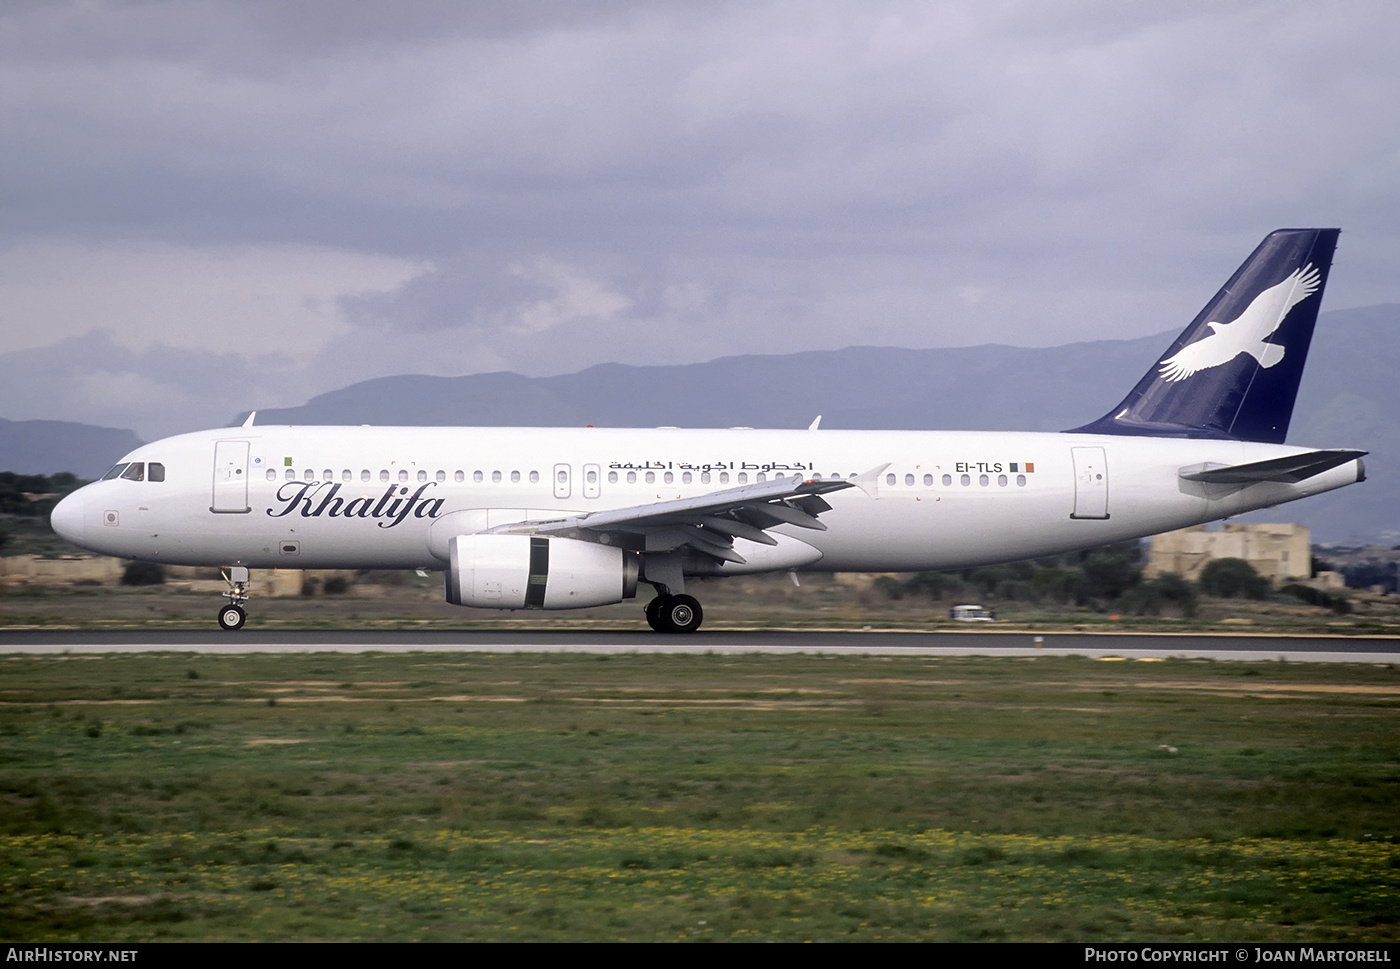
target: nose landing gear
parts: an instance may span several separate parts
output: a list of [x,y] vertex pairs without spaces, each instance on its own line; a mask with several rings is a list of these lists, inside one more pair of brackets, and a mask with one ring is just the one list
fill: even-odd
[[249,570],[245,567],[231,567],[228,571],[221,574],[230,588],[221,595],[230,602],[220,609],[217,617],[220,627],[226,630],[238,630],[246,623],[246,612],[242,607],[250,597],[245,590],[249,580]]

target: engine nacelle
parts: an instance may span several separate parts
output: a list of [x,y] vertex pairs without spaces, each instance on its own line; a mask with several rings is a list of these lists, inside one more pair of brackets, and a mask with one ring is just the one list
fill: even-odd
[[636,595],[640,555],[614,547],[563,538],[501,534],[470,534],[454,536],[449,543],[449,567],[446,573],[446,600],[455,605],[502,609],[571,609],[611,604]]

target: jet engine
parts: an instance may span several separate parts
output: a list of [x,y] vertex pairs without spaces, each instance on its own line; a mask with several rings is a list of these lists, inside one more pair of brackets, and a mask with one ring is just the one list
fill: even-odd
[[503,534],[470,534],[454,536],[449,543],[449,565],[446,575],[446,600],[455,605],[501,609],[570,609],[612,604],[636,595],[641,555],[614,547],[566,538]]

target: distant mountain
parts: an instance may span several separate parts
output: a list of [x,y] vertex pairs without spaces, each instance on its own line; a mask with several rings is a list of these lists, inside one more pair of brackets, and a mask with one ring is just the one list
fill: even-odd
[[143,444],[132,431],[71,422],[38,420],[11,421],[0,418],[0,469],[25,474],[51,474],[62,471],[69,471],[84,479],[93,479],[104,473],[119,456]]
[[1039,349],[998,346],[927,350],[863,347],[782,355],[726,357],[702,364],[641,367],[607,363],[570,375],[532,378],[508,372],[456,377],[404,376],[377,378],[316,397],[301,407],[258,411],[258,423],[507,426],[564,426],[805,427],[820,413],[825,428],[870,429],[997,429],[1058,430],[1092,421],[1117,403],[1170,340],[1163,336],[1127,341],[1105,341]]
[[[820,413],[823,428],[878,429],[1063,430],[1090,422],[1118,403],[1171,341],[1172,333],[1133,340],[1088,342],[1038,350],[994,345],[928,350],[864,347],[771,356],[737,356],[686,366],[599,365],[574,374],[539,378],[503,373],[458,377],[398,376],[368,381],[316,397],[301,407],[258,412],[258,423],[419,425],[702,426],[805,427]],[[1369,450],[1367,483],[1288,506],[1279,512],[1257,512],[1247,519],[1299,521],[1311,528],[1317,541],[1400,541],[1400,393],[1393,375],[1400,372],[1400,304],[1324,313],[1320,319],[1289,436],[1290,443],[1323,447],[1350,446]]]
[[1302,522],[1312,528],[1315,541],[1400,545],[1400,389],[1395,378],[1400,371],[1400,305],[1391,304],[1325,313],[1319,319],[1287,441],[1291,444],[1325,447],[1355,447],[1372,452],[1365,460],[1368,481],[1282,508],[1266,520]]
[[[370,380],[316,397],[301,407],[259,411],[257,424],[708,426],[805,427],[819,414],[826,429],[951,429],[1058,431],[1088,423],[1114,407],[1167,346],[1174,333],[1132,340],[1088,342],[1038,350],[993,345],[931,350],[863,347],[768,356],[737,356],[686,366],[601,365],[573,374],[535,379],[505,372],[461,377],[397,376]],[[1313,529],[1315,541],[1400,543],[1400,397],[1394,375],[1400,371],[1400,304],[1322,313],[1288,437],[1291,444],[1369,449],[1367,483],[1287,506],[1277,512],[1252,514],[1248,520],[1299,521]],[[65,469],[92,478],[140,441],[130,432],[57,421],[0,422],[0,469],[42,474]]]

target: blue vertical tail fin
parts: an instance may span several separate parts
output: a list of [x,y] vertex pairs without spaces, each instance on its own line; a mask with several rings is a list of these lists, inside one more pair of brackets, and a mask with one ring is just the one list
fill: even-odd
[[1082,433],[1227,439],[1284,443],[1338,236],[1339,229],[1281,229],[1270,233],[1118,407],[1095,422],[1073,430]]

